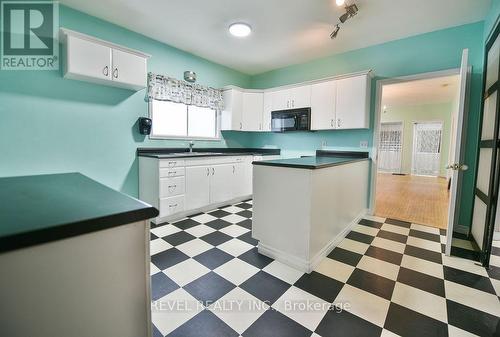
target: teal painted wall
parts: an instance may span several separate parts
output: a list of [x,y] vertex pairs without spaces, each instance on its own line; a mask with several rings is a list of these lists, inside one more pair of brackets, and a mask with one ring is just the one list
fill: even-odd
[[500,0],[492,0],[490,9],[484,21],[484,40],[486,41],[487,38],[494,28],[495,25],[498,21],[500,14]]
[[[145,90],[135,92],[83,82],[63,79],[61,71],[0,71],[0,176],[9,176],[74,171],[78,171],[111,187],[134,196],[138,194],[138,167],[135,152],[137,147],[148,146],[186,146],[186,142],[174,141],[150,140],[138,134],[135,126],[136,118],[147,115],[147,105],[144,101]],[[250,77],[220,65],[205,60],[117,26],[61,5],[59,25],[146,52],[153,55],[148,64],[148,70],[181,78],[185,69],[197,72],[200,83],[217,87],[233,84],[249,87]],[[224,140],[216,142],[196,142],[196,146],[245,146],[250,142],[249,134],[224,133]]]
[[[282,68],[254,76],[251,83],[253,88],[266,88],[336,75],[372,69],[375,76],[372,82],[372,117],[374,113],[374,97],[376,81],[381,79],[456,68],[460,66],[462,49],[469,48],[469,62],[473,68],[471,83],[470,108],[468,119],[468,128],[465,160],[471,169],[464,173],[459,223],[468,226],[471,222],[471,211],[477,146],[478,122],[480,107],[484,46],[483,40],[484,30],[483,21],[407,38],[335,55],[305,63]],[[348,148],[359,146],[359,141],[368,139],[371,147],[372,129],[363,131],[330,131],[318,133],[310,140],[301,135],[265,135],[253,138],[253,147],[272,143],[290,153],[300,150],[312,150],[318,146],[320,139],[325,139],[332,148]]]
[[386,110],[381,116],[381,122],[402,122],[403,126],[403,143],[401,165],[402,170],[401,173],[410,174],[411,172],[413,152],[414,122],[418,121],[427,122],[443,122],[441,145],[440,166],[440,176],[447,177],[447,171],[445,168],[448,162],[450,143],[451,120],[453,105],[452,101],[446,103],[412,105],[396,106],[387,106]]

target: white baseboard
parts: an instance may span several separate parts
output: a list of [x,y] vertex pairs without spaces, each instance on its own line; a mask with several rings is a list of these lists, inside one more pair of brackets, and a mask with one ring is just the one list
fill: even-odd
[[230,205],[244,201],[252,198],[252,195],[235,198],[224,202],[212,204],[199,208],[181,212],[162,218],[158,217],[152,220],[153,224],[157,224],[165,222],[171,222],[175,221],[180,220],[188,216],[203,212],[206,212],[214,210],[220,207]]
[[259,242],[258,247],[258,252],[303,272],[307,273],[311,273],[322,260],[339,244],[359,221],[366,215],[368,210],[365,209],[357,215],[345,228],[345,229],[336,236],[330,241],[316,254],[309,261],[304,259],[299,258]]

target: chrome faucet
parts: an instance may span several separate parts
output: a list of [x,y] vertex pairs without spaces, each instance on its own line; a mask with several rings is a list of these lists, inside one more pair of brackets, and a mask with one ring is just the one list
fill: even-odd
[[195,142],[191,141],[189,143],[189,150],[190,148],[189,152],[192,153],[193,151],[194,143]]

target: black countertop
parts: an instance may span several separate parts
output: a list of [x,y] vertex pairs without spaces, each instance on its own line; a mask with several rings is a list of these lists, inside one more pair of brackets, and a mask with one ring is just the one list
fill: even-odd
[[145,203],[107,187],[79,173],[57,174],[0,178],[0,252],[2,252],[80,235],[121,225],[156,217],[158,213],[157,209]]
[[280,155],[280,149],[243,148],[193,148],[193,154],[191,154],[187,148],[137,148],[137,156],[157,158],[159,159],[166,158],[182,158],[223,156],[255,155]]
[[307,156],[299,158],[294,158],[273,160],[255,161],[252,163],[255,165],[270,166],[294,168],[305,169],[319,169],[352,163],[360,161],[369,160],[369,156],[368,152],[357,152],[335,151],[318,150],[315,156]]

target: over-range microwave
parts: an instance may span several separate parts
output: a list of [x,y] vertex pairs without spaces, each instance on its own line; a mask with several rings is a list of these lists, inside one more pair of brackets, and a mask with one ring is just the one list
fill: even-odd
[[306,108],[292,109],[287,110],[273,111],[271,113],[271,130],[274,132],[299,131],[305,131],[310,130],[311,118],[311,108],[310,107]]

